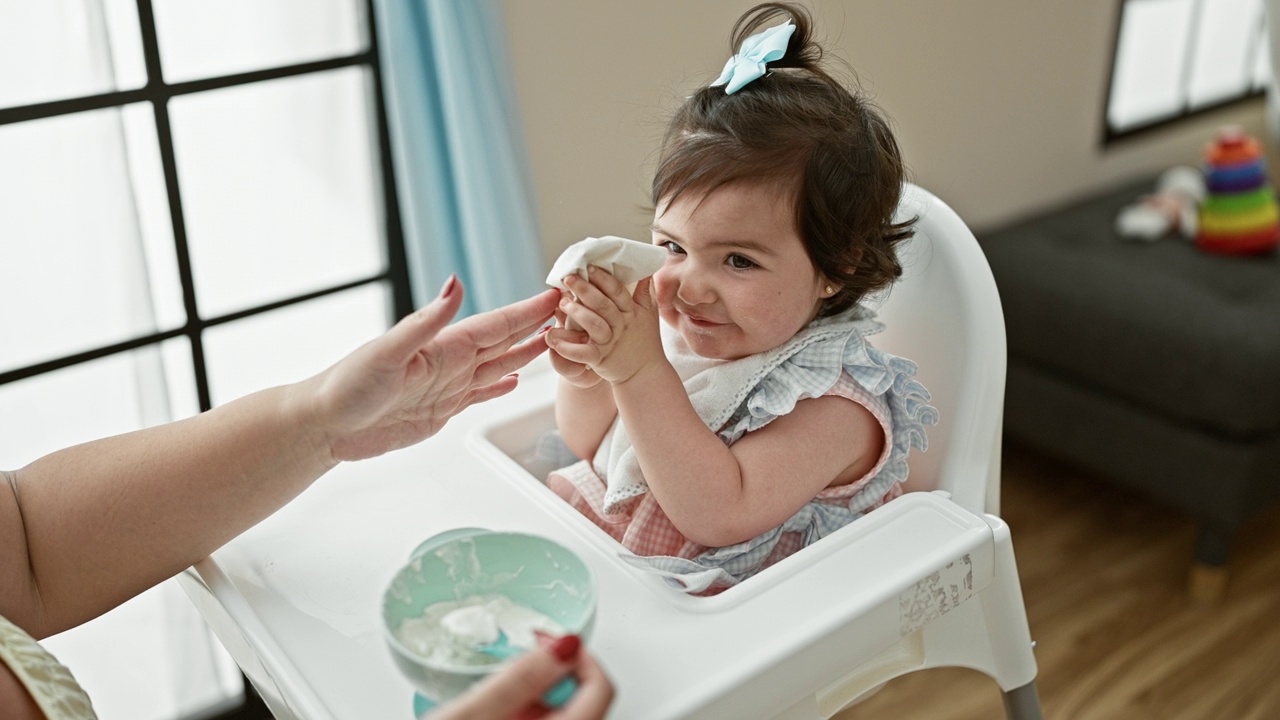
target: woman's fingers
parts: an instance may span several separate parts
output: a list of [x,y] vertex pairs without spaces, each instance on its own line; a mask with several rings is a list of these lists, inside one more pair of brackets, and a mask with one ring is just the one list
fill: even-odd
[[550,289],[537,295],[497,309],[475,315],[458,322],[455,327],[469,335],[479,347],[487,348],[499,346],[503,343],[509,345],[533,332],[553,315],[560,293],[558,289]]
[[513,347],[494,359],[483,363],[477,368],[473,376],[473,385],[486,385],[523,367],[548,348],[545,338],[545,333],[539,333],[521,343]]
[[479,347],[476,352],[476,364],[482,364],[531,342],[540,342],[538,338],[539,331],[548,326],[540,322],[530,326],[522,326],[500,341],[488,346]]
[[[505,352],[515,344],[527,338],[553,317],[559,290],[552,289],[516,304],[460,321],[456,326],[468,334],[478,349],[476,354],[478,362],[485,362]],[[491,316],[508,309],[527,310],[518,306],[527,303],[537,312]],[[508,323],[504,326],[498,325],[499,321]],[[471,325],[473,320],[482,322]]]
[[455,717],[510,718],[538,704],[544,693],[570,672],[577,657],[561,659],[555,655],[555,647],[535,649],[522,655],[503,670],[472,687],[468,692],[456,701],[440,709],[441,716],[451,720]]
[[461,281],[455,275],[451,275],[438,297],[423,307],[401,319],[382,339],[386,343],[385,352],[397,362],[403,361],[417,352],[451,322],[462,303],[464,291]]
[[456,413],[474,404],[481,403],[504,395],[515,389],[518,383],[518,378],[516,374],[509,374],[490,384],[473,388],[464,398],[457,409]]
[[615,693],[614,686],[599,664],[589,653],[582,652],[575,671],[580,686],[571,698],[559,711],[551,713],[548,717],[558,720],[598,720],[603,717],[611,704]]
[[[446,356],[460,348],[468,348],[473,351],[477,362],[482,363],[501,355],[519,341],[527,337],[553,316],[560,291],[551,289],[537,295],[497,309],[466,318],[449,327],[447,335],[436,338],[453,319],[462,303],[464,293],[462,282],[452,275],[438,298],[403,319],[385,335],[385,352],[399,362],[412,356],[434,339],[438,340]],[[528,359],[537,356],[535,351]]]

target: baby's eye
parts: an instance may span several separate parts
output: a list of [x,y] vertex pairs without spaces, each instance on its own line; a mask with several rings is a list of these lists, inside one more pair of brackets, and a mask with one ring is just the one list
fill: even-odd
[[676,243],[668,240],[658,243],[659,247],[667,249],[670,254],[683,254],[684,250]]
[[726,262],[734,269],[747,269],[756,267],[756,263],[744,256],[736,254],[733,254],[728,257]]

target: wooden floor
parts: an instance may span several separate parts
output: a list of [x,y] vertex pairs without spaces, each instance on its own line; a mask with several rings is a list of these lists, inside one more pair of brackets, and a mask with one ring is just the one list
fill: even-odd
[[[1195,530],[1192,520],[1171,508],[1051,462],[1021,447],[1005,447],[1002,514],[1011,528],[1039,669],[1037,682],[1046,720],[1258,720],[1280,718],[1280,508],[1271,508],[1245,527],[1237,541],[1225,597],[1217,607],[1205,609],[1188,602],[1185,585]],[[840,720],[891,718],[898,720],[987,720],[1005,717],[996,683],[976,671],[949,668],[923,671],[894,680],[877,694],[835,716]]]

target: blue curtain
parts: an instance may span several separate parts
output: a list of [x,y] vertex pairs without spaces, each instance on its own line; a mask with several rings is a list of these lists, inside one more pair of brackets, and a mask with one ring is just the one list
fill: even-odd
[[466,285],[466,301],[460,315],[483,311],[535,294],[541,289],[543,264],[532,196],[508,68],[503,22],[497,0],[377,0],[375,5],[383,78],[410,277],[415,304],[420,305],[432,299],[450,273],[456,272]]

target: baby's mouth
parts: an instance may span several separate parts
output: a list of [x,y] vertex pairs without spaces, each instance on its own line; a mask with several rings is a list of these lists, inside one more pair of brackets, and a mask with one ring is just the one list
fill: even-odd
[[711,328],[720,326],[726,323],[716,322],[691,313],[682,313],[689,322],[697,327],[704,328]]

